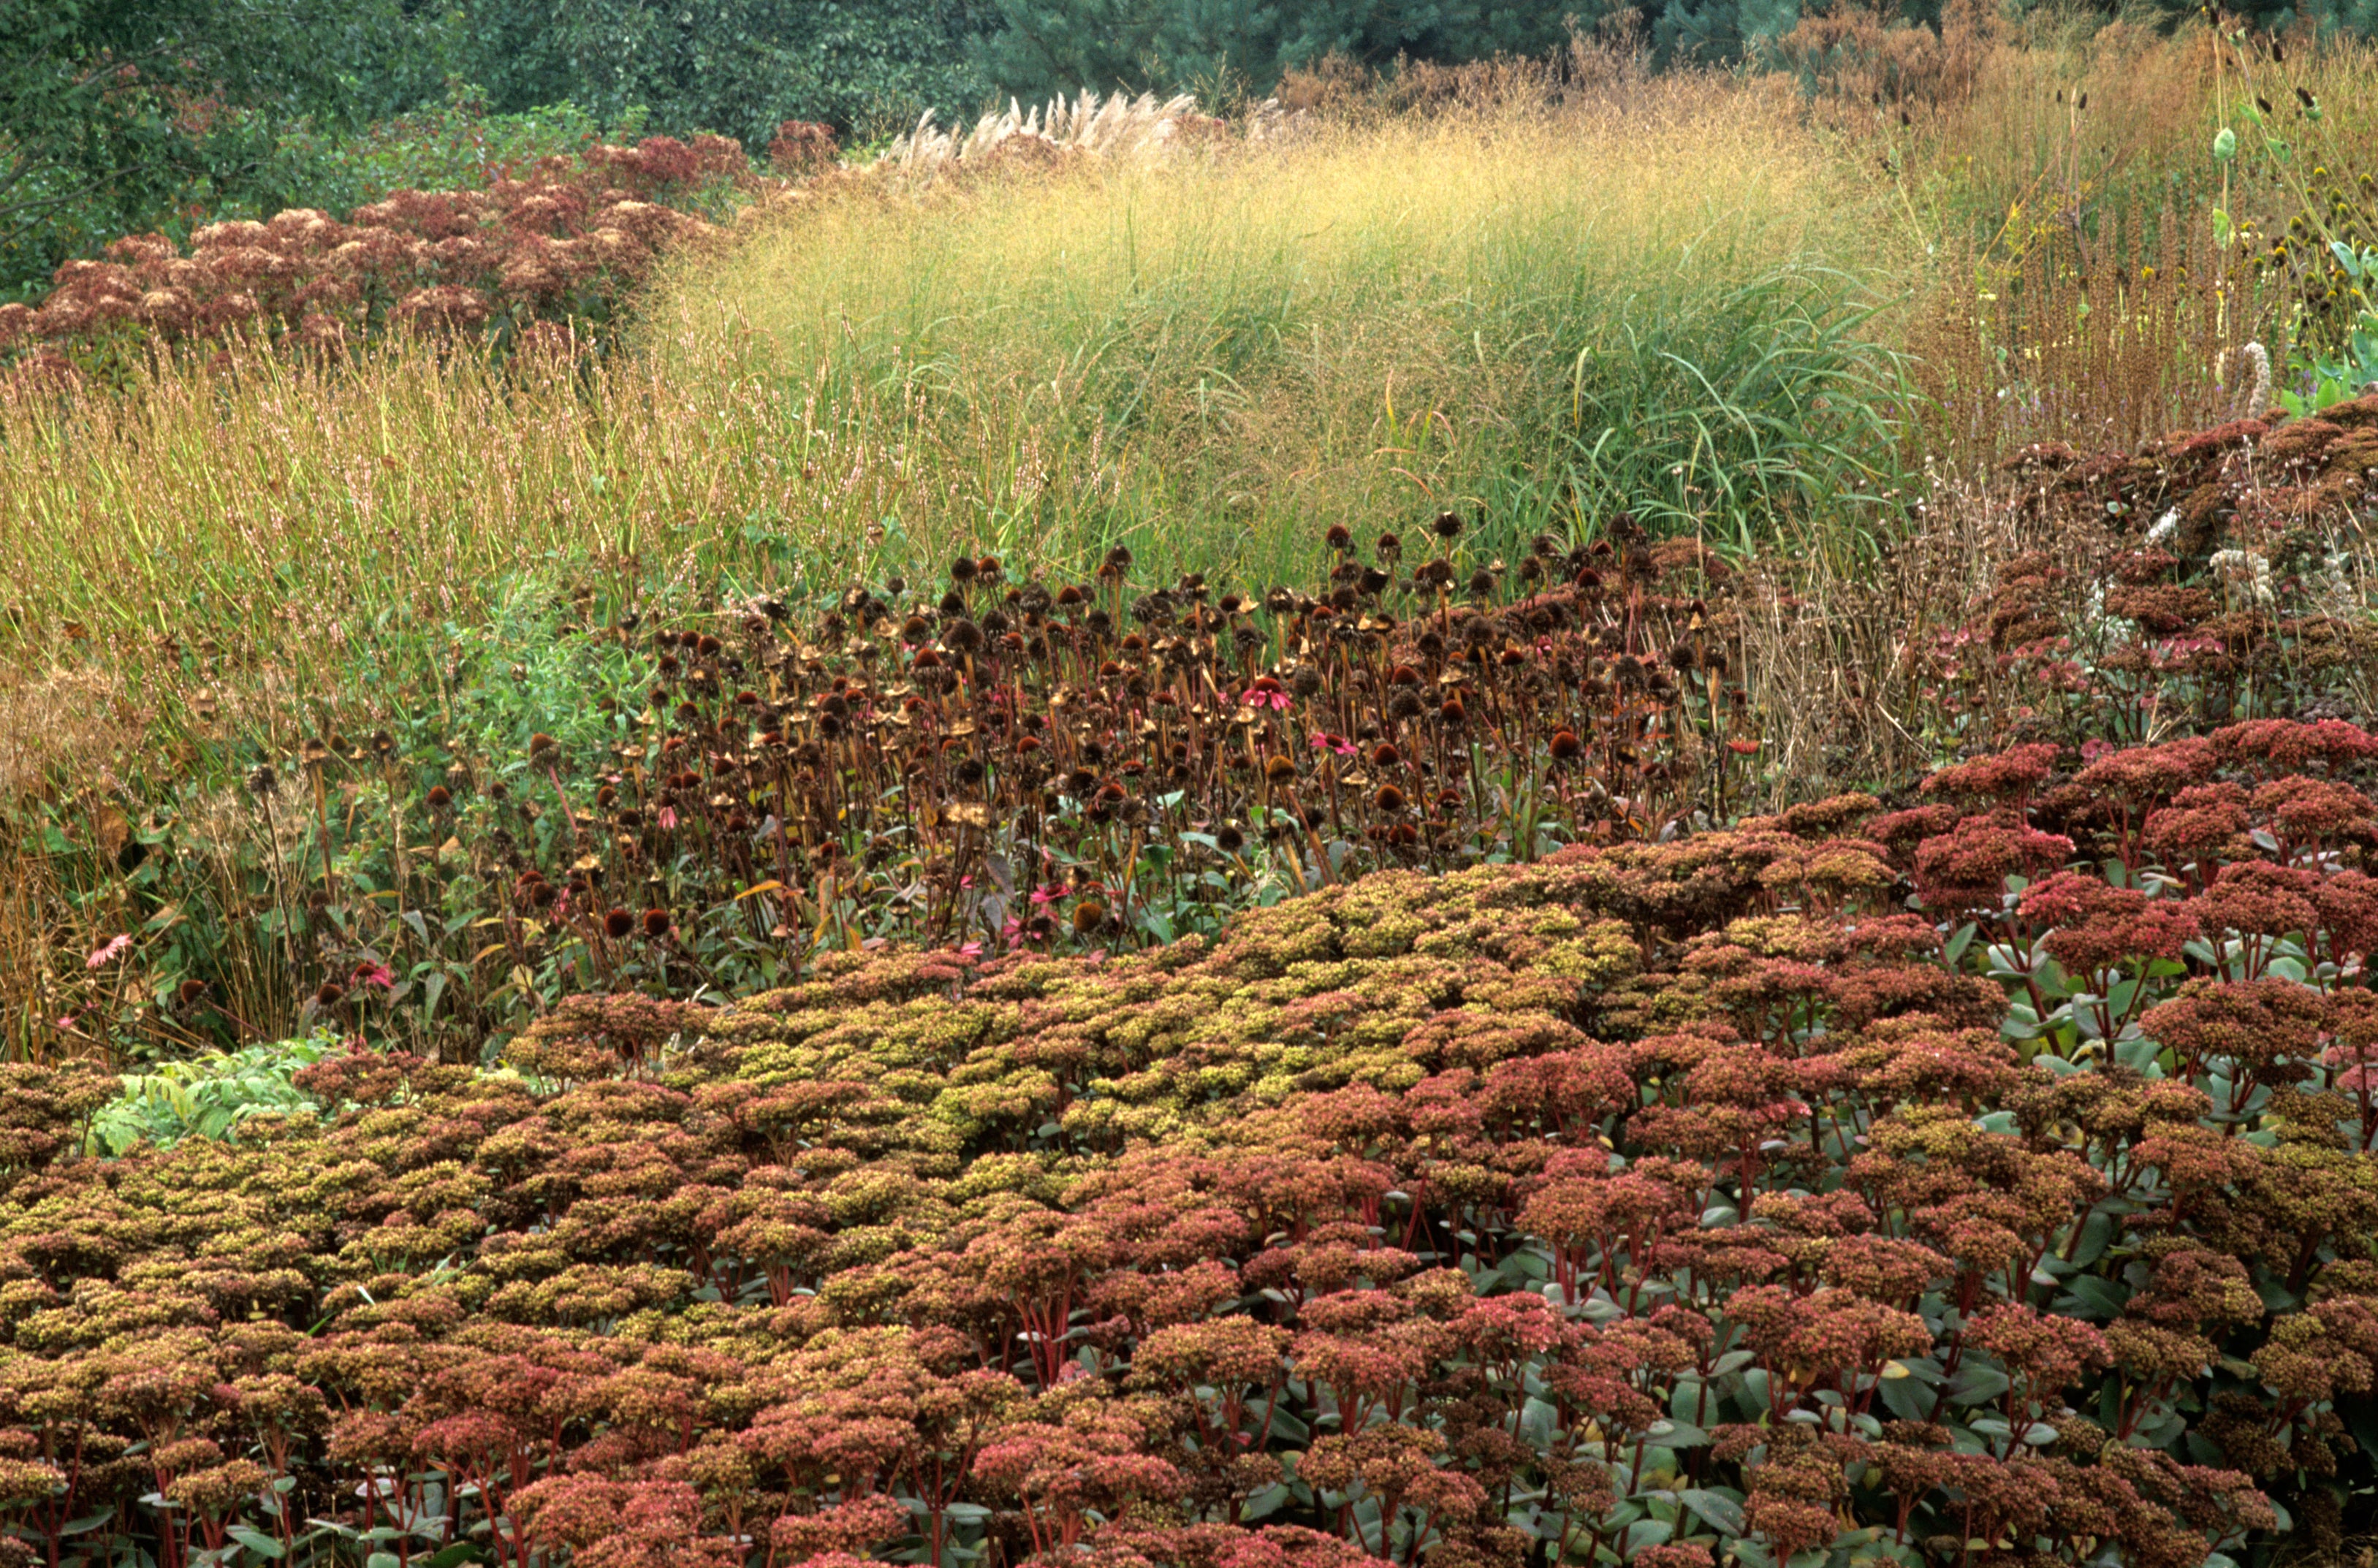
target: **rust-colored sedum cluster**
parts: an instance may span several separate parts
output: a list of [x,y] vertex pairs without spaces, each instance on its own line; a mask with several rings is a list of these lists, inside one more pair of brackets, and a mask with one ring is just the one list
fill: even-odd
[[2378,929],[2367,733],[2269,720],[2090,762],[2028,747],[1949,771],[1906,810],[1850,796],[1669,843],[1576,845],[1536,866],[1385,872],[1295,899],[1145,954],[832,953],[799,983],[721,1011],[627,996],[573,1002],[529,1032],[499,1075],[363,1051],[306,1071],[320,1113],[105,1163],[74,1157],[74,1130],[102,1091],[66,1072],[9,1069],[0,1273],[0,1514],[41,1560],[95,1561],[134,1545],[169,1564],[249,1538],[426,1560],[460,1542],[501,1563],[847,1563],[1351,1564],[1394,1562],[2189,1564],[2264,1549],[2277,1527],[2332,1550],[2372,1461],[2349,1423],[2378,1362],[2378,1021],[2363,975]]
[[[20,376],[69,370],[73,351],[114,341],[178,342],[246,337],[340,350],[388,327],[449,331],[605,318],[668,244],[710,229],[685,207],[702,192],[749,172],[740,147],[729,138],[703,136],[688,142],[655,136],[632,146],[597,145],[574,157],[555,157],[479,191],[401,191],[354,210],[344,223],[311,209],[284,209],[267,221],[224,221],[197,230],[186,251],[159,234],[130,236],[112,243],[104,259],[67,261],[42,305],[0,305],[0,354],[16,353]],[[815,161],[813,143],[799,141],[799,156]]]

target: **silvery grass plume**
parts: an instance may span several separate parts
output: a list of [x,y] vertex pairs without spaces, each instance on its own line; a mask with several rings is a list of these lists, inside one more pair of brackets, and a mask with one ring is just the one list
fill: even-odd
[[984,114],[970,131],[938,128],[927,109],[913,131],[894,142],[880,162],[907,170],[920,171],[977,161],[1009,144],[1020,141],[1039,143],[1052,150],[1107,154],[1144,155],[1158,151],[1177,138],[1185,124],[1200,118],[1194,96],[1183,94],[1160,102],[1150,92],[1133,98],[1086,91],[1070,102],[1062,96],[1026,111],[1013,98],[1007,110]]

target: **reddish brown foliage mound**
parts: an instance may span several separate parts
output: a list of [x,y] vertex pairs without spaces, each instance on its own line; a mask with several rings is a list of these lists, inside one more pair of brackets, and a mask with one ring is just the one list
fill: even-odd
[[183,1561],[231,1540],[393,1531],[426,1556],[462,1538],[513,1564],[568,1545],[601,1563],[1042,1560],[1080,1548],[1114,1565],[1256,1563],[1784,1561],[2183,1564],[2265,1545],[2280,1502],[2315,1549],[2338,1542],[2342,1499],[2372,1475],[2353,1425],[2378,1368],[2378,1026],[2362,975],[2378,933],[2373,808],[2357,783],[2378,742],[2348,725],[2261,723],[2060,772],[2054,750],[2025,748],[1944,773],[1912,813],[1851,796],[1666,845],[1577,848],[1539,868],[1386,873],[1243,917],[1219,940],[1112,959],[833,955],[805,982],[724,1013],[638,999],[578,1003],[522,1042],[519,1080],[363,1053],[307,1071],[326,1116],[105,1164],[68,1155],[84,1086],[17,1069],[0,1251],[0,1508],[29,1538]]
[[605,317],[667,245],[710,228],[681,207],[700,192],[748,170],[739,145],[726,138],[655,138],[632,147],[599,145],[475,191],[402,191],[355,210],[343,224],[310,209],[287,209],[268,221],[222,221],[197,231],[186,255],[162,235],[131,236],[110,245],[105,260],[66,262],[42,307],[0,305],[0,352],[39,344],[29,363],[59,368],[66,345],[150,333],[168,341],[243,334],[290,335],[308,346],[337,347],[389,326],[453,330]]

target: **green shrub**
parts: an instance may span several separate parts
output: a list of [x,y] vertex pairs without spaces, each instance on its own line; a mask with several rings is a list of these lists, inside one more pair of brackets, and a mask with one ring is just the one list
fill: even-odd
[[123,1075],[123,1094],[90,1117],[90,1143],[110,1155],[122,1155],[143,1142],[165,1149],[190,1136],[219,1140],[234,1137],[239,1124],[250,1115],[312,1108],[313,1102],[292,1083],[294,1075],[342,1048],[335,1036],[318,1035],[161,1064],[148,1071]]

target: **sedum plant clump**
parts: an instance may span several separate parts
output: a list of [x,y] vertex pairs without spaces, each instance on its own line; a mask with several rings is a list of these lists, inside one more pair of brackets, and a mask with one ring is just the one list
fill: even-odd
[[2378,1019],[2362,976],[2378,932],[2372,735],[2344,724],[2264,721],[2088,760],[2027,746],[1948,769],[1897,810],[1853,795],[1664,843],[1579,844],[1533,865],[1383,872],[1284,901],[1146,953],[904,949],[824,954],[793,984],[723,1010],[643,995],[574,999],[525,1032],[501,1075],[359,1049],[298,1073],[311,1108],[110,1161],[79,1155],[94,1073],[13,1067],[0,1094],[0,1507],[16,1561],[603,1563],[1279,1564],[2199,1564],[2340,1550],[2378,1478],[2361,1428],[2378,1347]]

